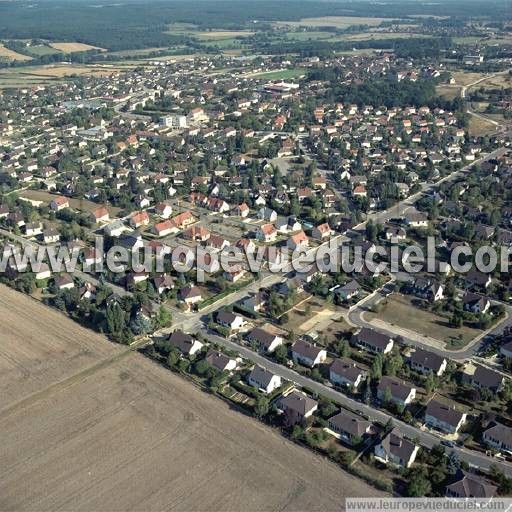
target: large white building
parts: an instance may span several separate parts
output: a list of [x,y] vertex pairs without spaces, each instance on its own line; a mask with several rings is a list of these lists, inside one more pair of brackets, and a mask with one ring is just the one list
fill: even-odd
[[161,125],[174,129],[187,128],[188,124],[187,123],[187,117],[183,115],[173,115],[169,116],[161,117],[160,121]]

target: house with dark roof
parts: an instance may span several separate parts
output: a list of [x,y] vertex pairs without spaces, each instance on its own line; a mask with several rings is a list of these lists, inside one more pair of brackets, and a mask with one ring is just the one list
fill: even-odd
[[393,347],[393,340],[388,336],[371,329],[363,327],[360,331],[352,336],[351,340],[351,344],[357,347],[375,354],[385,354],[390,352]]
[[470,384],[479,389],[484,389],[486,388],[494,392],[499,392],[503,388],[504,380],[505,380],[504,376],[497,372],[491,369],[479,365],[475,367],[474,373],[470,377]]
[[192,335],[187,334],[180,330],[176,330],[170,334],[168,340],[172,346],[178,349],[183,355],[190,356],[195,354],[203,348],[203,344],[191,336]]
[[425,375],[429,374],[431,372],[437,376],[441,376],[447,368],[447,360],[444,358],[434,353],[418,348],[417,348],[409,355],[408,362],[412,370],[416,371]]
[[274,374],[268,370],[258,365],[256,365],[250,372],[247,377],[247,381],[249,385],[253,386],[267,394],[271,393],[282,385],[282,381],[280,376]]
[[361,383],[366,379],[366,372],[357,366],[351,360],[343,358],[335,358],[329,369],[329,380],[334,384],[350,388],[355,391]]
[[350,445],[356,444],[362,440],[364,436],[370,433],[372,429],[372,425],[371,422],[353,413],[346,410],[341,410],[340,412],[328,420],[328,424],[327,431],[339,439],[340,439]]
[[379,383],[377,391],[377,396],[380,401],[384,401],[389,390],[391,401],[398,405],[405,406],[411,403],[416,398],[416,389],[410,386],[403,381],[395,377],[383,376]]
[[492,498],[495,494],[498,488],[477,475],[468,473],[464,471],[459,471],[457,474],[453,483],[447,485],[445,494],[447,497],[458,498]]
[[361,291],[361,286],[356,280],[352,280],[338,287],[334,291],[334,295],[342,301],[346,301],[358,296]]
[[397,428],[394,428],[388,435],[383,438],[379,444],[375,446],[374,451],[376,459],[385,464],[392,464],[400,467],[409,468],[414,462],[419,449],[419,445],[404,437]]
[[500,350],[500,355],[508,359],[512,359],[512,336],[510,336],[502,340],[505,342],[501,345]]
[[428,427],[448,433],[452,434],[457,433],[464,423],[466,422],[467,414],[456,409],[454,405],[447,405],[432,399],[426,407],[425,416],[425,423]]
[[484,314],[489,310],[491,304],[488,298],[471,292],[466,292],[462,299],[463,307],[464,310],[477,314],[481,313]]
[[231,358],[219,351],[211,349],[207,354],[205,360],[212,366],[221,372],[225,372],[235,370],[237,366],[237,362],[235,359]]
[[485,443],[491,447],[499,451],[504,451],[512,454],[512,428],[496,422],[492,422],[486,430],[482,433],[482,438]]
[[318,405],[317,401],[309,397],[303,393],[297,390],[293,390],[292,392],[279,398],[276,402],[278,409],[281,410],[285,417],[284,420],[285,425],[290,426],[297,424],[302,424],[317,411]]
[[218,312],[217,311],[216,319],[217,323],[223,327],[228,328],[231,332],[235,332],[239,330],[245,325],[245,321],[243,317],[230,311],[223,310]]
[[291,350],[292,358],[295,363],[301,364],[310,367],[323,363],[326,359],[327,353],[325,349],[318,347],[303,340],[299,339],[292,346]]
[[256,327],[248,334],[247,338],[249,342],[255,342],[259,349],[266,353],[271,353],[279,346],[283,344],[283,338],[260,327]]

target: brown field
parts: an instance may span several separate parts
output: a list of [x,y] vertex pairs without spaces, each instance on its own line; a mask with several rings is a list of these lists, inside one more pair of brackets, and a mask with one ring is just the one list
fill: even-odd
[[252,419],[232,410],[222,401],[201,391],[192,384],[125,347],[114,346],[102,337],[82,328],[64,316],[21,294],[2,286],[0,290],[0,317],[2,324],[0,343],[0,429],[2,433],[0,477],[0,510],[75,511],[168,510],[341,510],[344,496],[373,496],[379,493],[311,452],[287,441],[277,433]]
[[253,35],[255,31],[243,30],[234,30],[232,31],[227,30],[223,31],[201,31],[194,34],[201,39],[208,40],[220,39],[224,39],[238,37],[247,37]]
[[25,87],[39,84],[43,85],[60,83],[70,76],[78,75],[81,76],[105,76],[124,71],[128,68],[134,67],[140,63],[135,62],[131,63],[125,62],[123,64],[95,65],[82,65],[62,64],[54,65],[26,66],[18,68],[6,68],[0,70],[0,89],[7,88]]
[[485,74],[481,73],[457,71],[450,73],[455,80],[455,85],[464,86],[475,82],[485,76]]
[[4,45],[0,43],[0,59],[5,58],[11,60],[23,61],[32,60],[32,57],[21,54],[14,51],[10,49],[5,47]]
[[86,51],[94,49],[102,51],[106,51],[105,49],[90,45],[76,42],[66,42],[64,43],[49,43],[50,46],[64,53],[70,53],[77,52]]
[[458,96],[460,96],[461,87],[456,85],[451,85],[443,84],[436,87],[436,91],[438,95],[448,100],[452,100]]
[[[56,194],[52,194],[43,190],[26,190],[20,193],[20,197],[30,199],[36,201],[42,201],[46,204],[50,203],[54,199],[59,196]],[[98,208],[100,205],[91,201],[84,199],[68,198],[69,203],[71,208],[74,209],[85,212],[91,212]],[[111,216],[116,216],[119,212],[121,208],[110,206],[106,206]]]
[[496,126],[492,123],[483,118],[474,116],[470,116],[468,129],[468,133],[472,136],[481,136],[497,132],[496,131]]
[[376,26],[385,21],[389,20],[386,18],[360,17],[340,16],[327,16],[323,17],[305,18],[296,22],[280,21],[275,23],[276,25],[285,26],[333,26],[339,28],[346,28],[355,25],[363,25]]
[[456,329],[450,326],[447,319],[430,311],[418,308],[413,303],[414,298],[407,295],[393,294],[388,297],[381,310],[377,313],[365,313],[366,320],[378,319],[383,321],[390,325],[398,326],[416,333],[422,336],[431,338],[445,342],[450,342],[462,335],[460,346],[464,345],[474,338],[479,335],[482,331],[465,326]]

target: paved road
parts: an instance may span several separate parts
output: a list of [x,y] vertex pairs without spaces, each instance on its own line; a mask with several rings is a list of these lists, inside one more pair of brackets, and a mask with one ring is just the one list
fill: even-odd
[[[352,399],[332,388],[303,376],[291,369],[271,361],[247,347],[238,344],[234,342],[202,330],[202,333],[209,341],[239,353],[245,358],[264,367],[283,378],[299,386],[308,388],[319,394],[328,398],[353,411],[360,411],[371,420],[386,424],[390,418],[402,433],[412,439],[418,439],[421,445],[428,449],[440,443],[441,437],[429,431],[424,431],[403,422],[382,411],[373,408],[373,407]],[[480,453],[471,451],[464,448],[457,447],[448,449],[456,452],[460,459],[484,470],[488,470],[492,464],[498,467],[506,474],[512,478],[512,465],[497,460]]]

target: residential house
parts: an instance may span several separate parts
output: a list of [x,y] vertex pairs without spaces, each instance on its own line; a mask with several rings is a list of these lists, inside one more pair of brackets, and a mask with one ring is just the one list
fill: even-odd
[[333,232],[330,227],[328,223],[323,223],[313,228],[311,234],[313,238],[319,240],[323,240],[330,237],[331,236]]
[[164,202],[158,202],[155,206],[155,211],[156,215],[157,215],[164,219],[168,219],[172,214],[173,210],[172,206]]
[[350,388],[355,391],[366,378],[366,372],[360,368],[353,362],[349,359],[341,358],[335,358],[329,369],[329,380],[334,384]]
[[425,299],[431,302],[435,302],[443,299],[444,295],[444,289],[443,285],[437,282],[430,279],[419,278],[414,281],[413,287],[413,293],[417,296],[421,298]]
[[203,348],[203,344],[194,338],[190,335],[185,333],[180,330],[175,330],[170,334],[168,339],[171,345],[179,350],[183,355],[190,356],[194,355],[198,352]]
[[190,285],[180,290],[179,295],[179,299],[185,302],[185,303],[189,308],[198,303],[202,301],[202,295],[200,290],[195,286]]
[[474,372],[469,378],[471,385],[479,389],[487,389],[495,393],[499,392],[503,387],[505,379],[503,375],[491,369],[478,365],[474,367]]
[[410,404],[416,398],[416,389],[410,386],[403,381],[397,378],[388,376],[383,376],[378,384],[377,395],[378,399],[383,402],[386,400],[386,396],[389,392],[391,401],[400,406],[405,406]]
[[262,391],[267,394],[271,393],[280,387],[281,387],[282,383],[281,377],[258,365],[256,365],[247,376],[247,380],[248,384]]
[[409,364],[413,370],[426,375],[432,372],[433,375],[440,376],[443,374],[447,366],[447,360],[444,358],[432,352],[427,351],[423,349],[417,348],[411,353],[408,359]]
[[347,301],[352,299],[358,296],[361,291],[361,287],[356,280],[352,280],[334,289],[334,293],[335,297],[339,298],[339,300],[343,301]]
[[496,422],[492,422],[487,429],[483,432],[482,437],[483,441],[492,448],[493,448],[501,452],[506,452],[512,455],[512,428]]
[[91,212],[91,218],[94,223],[100,223],[109,222],[110,218],[109,212],[107,208],[104,206],[100,206],[102,207],[97,208]]
[[53,211],[57,211],[57,212],[70,207],[69,202],[69,201],[66,197],[58,196],[53,199],[50,203],[50,207]]
[[360,348],[376,354],[385,354],[390,352],[393,347],[393,340],[388,336],[380,333],[372,329],[366,328],[362,328],[359,332],[353,335],[351,339],[352,344]]
[[339,439],[350,445],[358,445],[364,438],[364,437],[372,432],[372,426],[371,422],[353,413],[342,409],[339,413],[329,419],[328,424],[327,431]]
[[134,212],[130,218],[130,224],[132,228],[137,229],[140,227],[149,225],[150,220],[147,212],[143,211],[139,212]]
[[398,467],[409,468],[414,462],[419,449],[419,445],[404,437],[397,428],[395,428],[386,436],[385,436],[379,444],[375,446],[374,451],[376,459],[386,464],[390,463]]
[[498,488],[490,483],[479,476],[460,470],[459,470],[453,483],[447,485],[445,495],[452,498],[493,498]]
[[223,327],[228,328],[231,332],[235,332],[239,330],[244,326],[246,322],[242,316],[226,310],[221,311],[217,312],[216,319],[217,323]]
[[54,278],[54,283],[57,290],[73,289],[75,287],[73,277],[66,273],[62,273],[64,274],[56,275]]
[[216,369],[221,372],[228,372],[236,369],[237,365],[237,361],[235,359],[231,358],[219,351],[211,349],[207,354],[205,360],[212,366]]
[[483,314],[487,313],[491,306],[491,304],[488,298],[471,292],[466,292],[462,299],[463,307],[464,310],[477,314]]
[[466,422],[467,414],[457,410],[454,405],[447,405],[432,399],[427,405],[425,413],[425,423],[428,427],[448,433],[453,434],[457,433],[464,423]]
[[272,353],[278,346],[282,345],[284,341],[282,337],[268,331],[260,327],[256,327],[248,334],[247,338],[249,342],[253,342],[257,345],[259,349],[266,353]]
[[301,231],[291,236],[287,242],[287,247],[293,251],[298,250],[305,250],[309,245],[309,240],[307,236],[304,232],[305,231]]
[[240,304],[243,308],[248,310],[254,313],[259,312],[264,307],[266,302],[264,295],[260,292],[252,294],[242,300]]
[[273,224],[264,224],[260,226],[256,233],[256,238],[260,241],[268,243],[275,241],[277,238],[277,231]]
[[326,350],[309,343],[303,340],[299,339],[292,345],[291,350],[292,358],[295,363],[301,364],[309,367],[313,367],[326,361],[327,354]]
[[174,288],[174,279],[170,275],[166,274],[161,274],[163,275],[158,275],[154,277],[153,281],[155,289],[159,295],[165,292]]
[[284,421],[285,425],[290,426],[298,424],[304,424],[307,419],[313,415],[318,408],[318,404],[316,400],[314,400],[298,390],[294,390],[285,396],[284,395],[277,400],[276,404],[279,410],[283,412],[285,417]]

